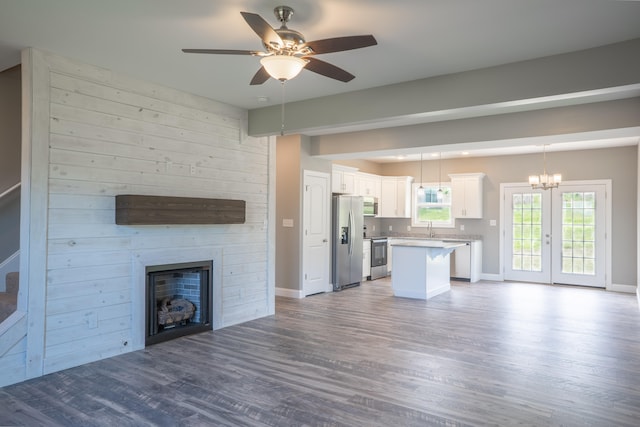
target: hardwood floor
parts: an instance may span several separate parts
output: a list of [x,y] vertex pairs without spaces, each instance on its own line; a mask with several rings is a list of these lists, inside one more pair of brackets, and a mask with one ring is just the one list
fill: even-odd
[[513,283],[453,283],[451,291],[426,301],[394,298],[386,278],[337,293],[322,294],[299,300],[277,298],[276,316],[151,346],[147,349],[75,368],[0,389],[0,425],[123,426],[155,425],[170,426],[226,425],[271,426],[465,426],[469,425],[534,426],[640,426],[640,310],[635,296],[582,288]]

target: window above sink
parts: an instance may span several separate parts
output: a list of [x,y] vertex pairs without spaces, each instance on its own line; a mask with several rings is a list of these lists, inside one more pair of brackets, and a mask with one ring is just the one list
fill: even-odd
[[[435,183],[414,183],[412,186],[412,211],[411,218],[413,227],[427,227],[450,228],[454,227],[454,219],[452,213],[452,191],[450,183],[445,183],[441,184]],[[438,190],[442,190],[440,200],[438,197]]]

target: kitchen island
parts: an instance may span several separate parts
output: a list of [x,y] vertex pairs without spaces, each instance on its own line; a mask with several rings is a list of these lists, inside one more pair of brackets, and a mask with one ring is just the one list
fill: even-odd
[[465,243],[422,240],[404,241],[393,244],[392,259],[393,268],[392,277],[392,288],[395,296],[425,300],[450,290],[450,262],[449,255],[457,248],[465,245]]

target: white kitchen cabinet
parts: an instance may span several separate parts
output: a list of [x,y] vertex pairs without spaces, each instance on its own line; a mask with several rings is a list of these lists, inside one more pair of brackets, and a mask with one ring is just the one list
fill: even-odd
[[381,177],[381,193],[379,201],[379,209],[378,216],[390,218],[411,218],[411,184],[413,181],[413,177],[405,176],[403,177]]
[[332,193],[347,194],[355,194],[355,185],[356,173],[357,169],[344,166],[340,165],[333,165],[332,170]]
[[457,248],[455,250],[451,255],[450,275],[452,279],[467,280],[473,283],[479,281],[482,270],[482,241],[478,240],[468,241],[465,246]]
[[365,197],[369,197],[380,198],[381,177],[377,175],[369,174],[360,172],[356,174],[356,194]]
[[363,280],[372,275],[371,274],[371,239],[364,239],[363,242]]
[[484,173],[471,173],[467,174],[450,174],[452,194],[452,206],[453,216],[456,218],[480,219],[483,215],[483,185]]

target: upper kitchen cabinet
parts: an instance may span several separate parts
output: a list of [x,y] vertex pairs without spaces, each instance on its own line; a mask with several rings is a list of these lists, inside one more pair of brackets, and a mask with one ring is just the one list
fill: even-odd
[[451,179],[452,199],[452,206],[453,216],[456,218],[479,219],[483,217],[483,185],[484,173],[469,173],[467,174],[448,174]]
[[377,175],[369,174],[360,172],[356,174],[356,194],[365,197],[369,197],[380,198],[381,188],[381,177]]
[[381,177],[381,194],[379,200],[379,207],[378,216],[381,217],[411,218],[411,185],[413,181],[413,177],[405,176],[403,177]]
[[355,185],[357,169],[340,165],[333,165],[332,170],[332,193],[347,194],[356,194],[356,185]]

